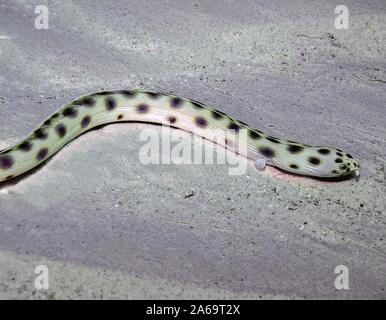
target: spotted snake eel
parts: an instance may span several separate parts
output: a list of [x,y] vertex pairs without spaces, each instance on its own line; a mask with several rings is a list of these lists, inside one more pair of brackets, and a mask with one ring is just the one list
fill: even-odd
[[[252,127],[222,112],[193,100],[187,99],[172,95],[139,90],[117,90],[98,92],[83,96],[65,104],[43,122],[21,142],[4,150],[0,151],[0,182],[13,179],[29,171],[49,158],[69,142],[84,132],[92,128],[112,122],[130,121],[155,123],[167,125],[185,130],[211,140],[210,132],[214,130],[233,130],[235,137],[233,142],[225,138],[216,142],[230,149],[236,148],[235,144],[244,145],[247,151],[246,156],[253,160],[263,159],[265,164],[299,175],[326,178],[337,178],[350,175],[359,175],[360,163],[347,152],[329,147],[312,146],[274,137]],[[245,136],[237,134],[244,128]]]

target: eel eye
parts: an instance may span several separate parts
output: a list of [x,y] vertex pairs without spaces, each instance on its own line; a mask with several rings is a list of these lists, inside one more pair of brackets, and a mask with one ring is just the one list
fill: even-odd
[[343,165],[340,165],[340,169],[346,170],[345,169],[348,167],[344,164],[341,164]]

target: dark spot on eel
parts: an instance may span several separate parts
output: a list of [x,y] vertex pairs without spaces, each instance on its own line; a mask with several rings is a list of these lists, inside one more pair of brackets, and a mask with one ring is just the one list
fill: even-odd
[[315,165],[319,165],[321,161],[320,160],[319,158],[312,156],[311,157],[310,156],[308,160],[311,164]]
[[86,128],[90,123],[91,121],[91,117],[87,115],[87,116],[84,117],[81,122],[81,126],[82,128]]
[[170,101],[170,106],[173,108],[180,108],[182,106],[183,100],[181,98],[177,97],[173,97]]
[[117,103],[115,98],[111,96],[110,96],[105,99],[105,105],[106,109],[110,111],[116,108]]
[[158,99],[160,95],[159,93],[151,92],[146,92],[146,93],[150,98],[154,99]]
[[139,104],[137,107],[137,112],[140,113],[147,113],[149,110],[149,106],[146,104]]
[[168,121],[172,124],[176,122],[177,120],[175,116],[169,116],[168,119]]
[[134,96],[138,93],[137,92],[128,90],[120,90],[119,93],[123,95],[127,98],[131,98],[136,97]]
[[48,134],[41,128],[38,129],[34,131],[34,136],[38,139],[44,140],[45,139],[48,137]]
[[64,118],[65,117],[75,118],[76,117],[78,112],[72,107],[68,107],[64,109],[62,114],[63,114]]
[[289,144],[287,149],[290,153],[295,154],[300,152],[304,150],[304,147],[302,146],[291,144]]
[[82,100],[82,105],[85,105],[87,107],[93,107],[95,104],[95,100],[93,98],[89,97],[84,97]]
[[66,135],[66,132],[67,130],[65,125],[61,123],[60,122],[57,126],[56,124],[55,130],[59,137],[62,138]]
[[323,155],[327,155],[330,154],[330,150],[325,148],[320,148],[322,149],[318,149],[318,152]]
[[274,150],[268,147],[261,147],[258,149],[260,153],[266,157],[271,158],[272,158],[276,155],[275,154]]
[[96,101],[92,97],[88,96],[89,97],[84,97],[79,99],[75,101],[71,104],[79,106],[82,105],[86,107],[93,107],[95,105]]
[[196,117],[195,120],[195,122],[198,127],[205,128],[207,125],[207,120],[205,118],[201,117]]
[[103,96],[113,94],[113,91],[101,91],[103,92],[98,92],[93,94],[93,96]]
[[228,125],[228,129],[233,130],[235,130],[236,132],[240,132],[239,131],[241,127],[237,124],[233,122],[232,122]]
[[48,148],[42,148],[37,154],[36,159],[39,161],[41,161],[46,158],[46,157],[48,153]]
[[5,170],[11,168],[14,162],[12,157],[8,155],[2,155],[4,156],[0,156],[0,168]]
[[248,133],[250,138],[251,138],[255,140],[262,138],[260,137],[262,136],[258,133],[252,130],[249,130]]
[[28,141],[25,141],[21,143],[17,148],[19,150],[26,152],[31,150],[32,148],[32,143]]
[[221,119],[225,116],[224,115],[216,110],[211,110],[212,117],[217,120]]

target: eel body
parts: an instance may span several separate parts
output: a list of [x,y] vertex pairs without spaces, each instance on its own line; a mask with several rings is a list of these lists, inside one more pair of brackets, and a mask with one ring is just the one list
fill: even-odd
[[212,140],[213,132],[233,130],[235,139],[228,139],[226,134],[215,142],[230,149],[236,150],[236,146],[243,146],[246,151],[245,156],[253,160],[263,159],[267,164],[295,174],[308,176],[332,178],[359,174],[359,162],[349,154],[339,149],[321,146],[311,146],[288,140],[274,137],[250,126],[218,110],[195,101],[172,95],[138,90],[118,90],[97,92],[80,97],[62,106],[53,114],[46,119],[31,133],[23,141],[0,152],[0,182],[12,179],[32,169],[49,158],[69,142],[84,132],[94,127],[114,122],[127,121],[149,122],[172,126],[191,132],[208,139]]

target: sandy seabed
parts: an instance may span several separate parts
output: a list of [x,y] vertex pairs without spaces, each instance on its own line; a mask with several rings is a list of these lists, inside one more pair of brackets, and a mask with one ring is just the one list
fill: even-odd
[[[294,177],[271,169],[261,172],[249,166],[245,175],[230,176],[225,165],[143,165],[138,161],[139,133],[146,125],[114,124],[84,135],[68,145],[43,166],[16,183],[0,187],[0,298],[85,299],[211,298],[284,299],[322,298],[386,298],[386,184],[385,180],[386,136],[386,57],[386,3],[382,0],[345,2],[350,14],[349,30],[334,29],[334,1],[212,1],[47,1],[49,12],[49,30],[34,29],[35,7],[41,2],[14,0],[0,3],[0,149],[16,143],[62,104],[80,95],[102,89],[135,87],[181,95],[212,105],[259,129],[281,137],[313,145],[330,145],[347,151],[361,159],[361,179],[333,183]],[[49,270],[49,290],[37,290],[34,285],[36,265],[46,265]],[[334,269],[341,264],[349,269],[349,290],[336,290]]]

